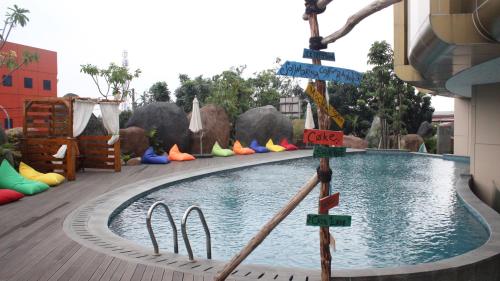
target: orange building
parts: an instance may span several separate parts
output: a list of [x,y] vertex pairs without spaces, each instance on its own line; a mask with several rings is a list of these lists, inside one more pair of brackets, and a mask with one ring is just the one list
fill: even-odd
[[[13,43],[7,42],[2,52],[10,51],[11,50],[15,51],[19,59],[21,59],[25,51],[38,54],[38,62],[33,62],[20,68],[12,73],[7,67],[0,68],[0,76],[1,80],[0,87],[0,126],[7,128],[10,122],[10,127],[22,127],[23,121],[23,101],[28,98],[51,97],[57,97],[57,54],[56,52]],[[8,121],[7,114],[11,117]]]

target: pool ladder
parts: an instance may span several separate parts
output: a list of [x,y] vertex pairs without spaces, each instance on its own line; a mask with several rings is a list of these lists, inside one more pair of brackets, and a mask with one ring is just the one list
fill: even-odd
[[[173,235],[174,253],[178,254],[178,235],[177,228],[170,211],[167,205],[163,202],[159,201],[154,203],[149,209],[147,213],[146,222],[147,227],[154,249],[154,255],[160,255],[157,240],[153,231],[152,227],[151,218],[154,210],[158,207],[162,207],[165,211],[173,231]],[[188,216],[192,211],[196,211],[198,214],[202,223],[205,232],[206,238],[207,259],[211,259],[211,238],[209,229],[202,211],[199,207],[195,206],[190,206],[185,212],[182,218],[181,223],[181,230],[183,238],[188,254],[190,260],[194,260],[194,258],[190,242],[187,233],[186,225]]]

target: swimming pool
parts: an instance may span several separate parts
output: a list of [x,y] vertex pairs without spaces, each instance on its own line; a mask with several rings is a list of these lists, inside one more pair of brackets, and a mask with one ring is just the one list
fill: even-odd
[[[456,195],[453,184],[457,174],[467,164],[426,157],[407,155],[353,155],[332,160],[333,178],[333,189],[341,193],[340,205],[330,213],[352,215],[352,228],[330,228],[337,241],[337,251],[333,253],[333,268],[350,268],[383,267],[424,263],[459,255],[482,245],[488,238],[488,232],[482,224],[468,212]],[[195,203],[203,209],[212,234],[213,258],[220,260],[231,258],[257,231],[296,191],[313,173],[319,160],[309,159],[253,167],[231,172],[227,172],[175,184],[145,196],[122,211],[111,222],[111,229],[119,235],[150,247],[151,243],[145,226],[145,213],[154,201],[163,200],[168,204],[177,222],[186,208]],[[316,189],[250,256],[245,262],[295,267],[319,268],[318,229],[305,225],[306,214],[316,212],[318,194]],[[162,251],[172,251],[171,232],[162,213],[158,211],[153,220]],[[194,215],[190,220],[188,230],[195,255],[202,257],[205,255],[203,231]],[[186,252],[181,243],[181,254]]]

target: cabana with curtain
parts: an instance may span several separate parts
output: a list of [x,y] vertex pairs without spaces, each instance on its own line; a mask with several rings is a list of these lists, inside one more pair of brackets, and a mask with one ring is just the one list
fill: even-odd
[[[68,98],[43,98],[26,100],[24,104],[24,121],[23,128],[24,136],[22,150],[23,161],[32,167],[43,172],[52,172],[56,171],[65,175],[68,180],[75,180],[75,170],[87,168],[112,169],[119,173],[121,169],[119,132],[119,101],[98,100],[70,97]],[[80,136],[86,127],[96,105],[100,106],[104,126],[108,132],[108,136]]]

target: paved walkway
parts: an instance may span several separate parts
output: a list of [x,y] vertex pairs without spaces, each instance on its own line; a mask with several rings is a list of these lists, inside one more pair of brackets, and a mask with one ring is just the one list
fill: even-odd
[[[77,174],[77,181],[69,182],[37,195],[24,198],[17,202],[0,206],[0,281],[15,280],[151,280],[183,281],[212,280],[213,274],[206,274],[202,272],[195,274],[171,270],[166,267],[142,263],[117,255],[109,255],[85,246],[68,237],[63,230],[63,223],[67,215],[83,204],[103,194],[134,182],[165,176],[178,176],[188,172],[224,168],[244,163],[253,164],[307,156],[312,154],[311,150],[305,151],[261,154],[223,158],[200,159],[185,163],[175,162],[168,165],[148,165],[124,167],[121,173],[95,170]],[[247,276],[236,274],[227,280],[239,279],[284,280],[282,276]],[[302,280],[312,280],[304,275]],[[287,275],[286,280],[292,280]]]

